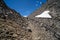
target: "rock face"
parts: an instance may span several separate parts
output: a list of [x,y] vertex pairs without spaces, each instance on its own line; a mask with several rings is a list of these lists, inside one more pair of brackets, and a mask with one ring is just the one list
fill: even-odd
[[[44,4],[41,7],[31,14],[31,15],[29,15],[29,17],[35,17],[37,15],[41,14],[42,12],[44,12],[45,10],[50,10],[50,12],[53,10],[56,11],[59,10],[60,1],[59,0],[58,1],[57,0],[47,0],[47,2]],[[52,15],[52,13],[50,13]],[[52,9],[53,8],[53,9]],[[54,14],[54,13],[53,14]]]
[[[45,28],[45,32],[43,30],[44,34],[41,32],[43,35],[45,35],[43,38],[43,39],[40,40],[60,40],[60,0],[47,0],[47,2],[46,3],[42,5],[42,7],[34,12],[35,12],[30,15],[28,18],[30,19],[30,21],[33,21],[31,23],[33,22],[35,26],[35,28],[37,26],[38,29],[36,30],[37,32],[36,33],[38,33],[40,36],[37,37],[41,37],[40,33],[38,33],[39,30],[39,28]],[[35,17],[36,15],[40,15],[43,12],[47,10],[51,11],[49,13],[52,16],[52,18],[37,18]],[[48,36],[46,37],[46,35],[48,35],[49,33],[54,36],[49,36],[49,38],[48,38]],[[45,35],[46,32],[46,30],[48,34]],[[44,39],[45,36],[47,39]],[[57,39],[54,39],[57,38]],[[51,37],[53,37],[51,38]],[[56,37],[54,38],[54,37]],[[49,32],[48,32],[49,31]],[[52,33],[52,34],[51,34]],[[49,39],[50,38],[50,39]]]
[[3,0],[0,0],[0,40],[32,40],[31,35],[31,31],[30,33],[29,29],[24,28],[28,26],[26,21],[25,20],[20,14],[15,11],[16,10],[11,9],[7,6],[6,5]]
[[[60,16],[59,12],[60,14],[59,9],[60,11],[59,7],[60,9],[59,3],[60,1],[58,0],[47,0],[46,4],[42,4],[44,5],[39,9],[37,10],[32,14],[28,17],[26,18],[25,16],[25,18],[20,15],[19,13],[14,10],[10,8],[5,4],[3,0],[0,0],[0,40],[60,40],[60,29],[59,31],[60,27]],[[35,18],[35,16],[43,12],[44,11],[46,10],[50,10],[50,15],[53,17],[50,19],[43,18],[45,19],[41,18]]]

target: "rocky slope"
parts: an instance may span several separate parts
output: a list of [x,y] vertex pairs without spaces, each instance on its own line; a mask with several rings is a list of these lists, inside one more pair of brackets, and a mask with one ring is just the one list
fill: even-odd
[[[27,17],[35,17],[35,16],[40,14],[46,10],[54,11],[52,10],[56,11],[59,10],[60,5],[59,7],[60,4],[60,0],[47,0],[47,2],[40,7],[40,8],[35,11],[30,15]],[[52,15],[51,12],[50,14]],[[54,14],[54,13],[53,12],[53,14]]]
[[25,20],[20,14],[15,11],[16,10],[11,9],[7,6],[6,5],[3,0],[0,0],[0,40],[31,40],[32,39],[30,35],[31,35],[31,31],[30,33],[29,29],[24,28],[28,26],[27,23],[26,21],[25,23]]
[[[47,0],[47,2],[46,3],[42,5],[42,7],[40,9],[37,9],[36,11],[32,13],[30,16],[28,17],[32,22],[34,22],[34,24],[38,24],[34,26],[37,26],[38,28],[44,27],[46,29],[46,31],[50,31],[50,34],[51,32],[53,33],[53,36],[52,37],[54,36],[55,38],[57,38],[57,40],[60,40],[60,0]],[[49,13],[52,16],[52,18],[37,18],[35,17],[36,15],[40,15],[40,13],[44,12],[44,11],[49,10],[50,12]],[[46,40],[48,39],[48,40],[53,40],[53,39],[49,39],[46,37],[47,39]],[[44,33],[45,33],[45,32]],[[45,39],[44,40],[45,40]],[[55,40],[55,39],[54,40]]]
[[[52,1],[51,0],[47,0],[47,3],[46,4],[43,4],[42,8],[37,10],[37,11],[34,12],[33,14],[31,14],[31,16],[28,17],[27,18],[23,17],[19,13],[12,9],[10,8],[4,2],[3,0],[0,0],[0,40],[60,40],[60,32],[59,29],[60,29],[59,25],[60,26],[60,21],[59,21],[60,19],[59,19],[58,15],[56,15],[56,14],[59,14],[60,12],[58,12],[58,13],[56,12],[57,10],[55,10],[55,8],[54,8],[55,6],[52,6],[50,7],[50,5],[53,5],[55,2],[59,4],[59,2],[55,0],[52,0]],[[40,12],[43,12],[44,10],[53,10],[52,12],[52,14],[50,13],[52,15],[53,18],[50,19],[36,18],[34,16],[40,13]],[[51,2],[53,3],[51,4]],[[56,4],[56,6],[58,5]],[[54,16],[55,14],[56,16]],[[59,9],[58,7],[57,8]],[[49,6],[49,7],[48,6]],[[52,9],[53,8],[53,9]],[[53,9],[54,9],[54,10]],[[55,13],[54,13],[55,12]],[[52,14],[53,14],[53,15]],[[31,18],[32,17],[32,18]],[[57,18],[56,18],[57,17]]]

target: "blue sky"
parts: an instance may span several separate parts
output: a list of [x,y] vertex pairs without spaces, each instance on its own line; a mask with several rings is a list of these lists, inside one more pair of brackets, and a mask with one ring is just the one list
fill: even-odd
[[45,3],[47,1],[45,0],[4,0],[7,5],[11,8],[16,10],[18,12],[23,16],[28,16],[29,15],[37,9],[41,7],[42,3]]

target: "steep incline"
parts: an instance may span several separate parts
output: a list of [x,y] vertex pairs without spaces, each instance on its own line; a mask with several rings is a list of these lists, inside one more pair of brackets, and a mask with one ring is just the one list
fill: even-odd
[[29,31],[30,30],[25,28],[28,26],[26,20],[25,22],[25,18],[23,18],[20,14],[15,11],[16,10],[11,9],[7,6],[6,5],[3,0],[0,0],[0,40],[32,40],[31,36],[31,32]]
[[[33,22],[30,23],[34,23],[35,27],[37,26],[39,28],[44,27],[48,32],[49,30],[51,34],[52,31],[54,37],[58,39],[59,40],[60,40],[60,0],[47,0],[47,2],[46,3],[42,5],[40,9],[38,9],[27,18],[31,19],[29,20]],[[53,17],[51,18],[36,18],[35,16],[39,15],[43,12],[47,10],[51,11],[48,13]],[[35,24],[36,24],[36,25],[35,26]],[[37,30],[37,32],[38,32],[38,31]]]
[[38,15],[47,10],[51,10],[49,11],[55,10],[56,11],[60,9],[59,6],[60,8],[60,0],[47,0],[47,2],[40,7],[40,8],[35,11],[30,15],[27,17],[31,17],[29,18],[34,17],[37,15]]

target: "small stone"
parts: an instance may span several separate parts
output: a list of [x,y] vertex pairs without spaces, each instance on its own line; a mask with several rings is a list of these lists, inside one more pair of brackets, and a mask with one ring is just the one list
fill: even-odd
[[17,37],[18,35],[17,34],[13,34],[13,37]]

